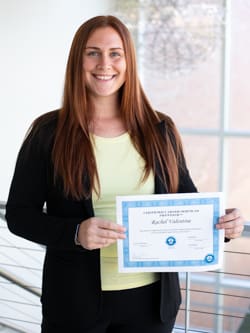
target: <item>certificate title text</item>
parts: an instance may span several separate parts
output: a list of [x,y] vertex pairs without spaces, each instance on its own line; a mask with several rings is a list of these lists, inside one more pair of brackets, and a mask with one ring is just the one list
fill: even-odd
[[[154,217],[158,214],[158,219],[153,219],[151,223],[155,225],[158,224],[168,224],[187,223],[191,223],[191,217],[190,220],[187,216],[187,214],[192,214],[199,213],[199,209],[190,209],[174,210],[157,209],[153,210],[147,210],[142,213],[148,216],[153,215]],[[185,215],[185,218],[181,216]]]

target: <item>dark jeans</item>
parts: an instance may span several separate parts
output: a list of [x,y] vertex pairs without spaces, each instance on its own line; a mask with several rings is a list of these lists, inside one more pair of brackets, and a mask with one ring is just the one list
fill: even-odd
[[162,323],[160,319],[160,283],[157,282],[147,286],[119,291],[103,291],[103,305],[100,315],[92,326],[82,330],[72,328],[50,326],[44,322],[42,333],[67,333],[141,333],[171,333],[174,325],[175,320],[167,323]]

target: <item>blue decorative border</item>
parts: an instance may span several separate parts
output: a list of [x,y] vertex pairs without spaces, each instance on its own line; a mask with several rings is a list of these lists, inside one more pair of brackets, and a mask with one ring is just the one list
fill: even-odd
[[[219,260],[219,231],[215,228],[213,230],[213,253],[209,253],[203,260],[192,260],[154,261],[133,261],[133,262],[129,260],[130,255],[129,252],[129,233],[123,243],[123,263],[125,268],[152,267],[178,267],[182,266],[186,267],[195,266],[208,266],[212,264],[218,264]],[[220,215],[220,199],[216,197],[217,198],[213,198],[171,199],[157,200],[141,201],[122,201],[122,216],[123,224],[128,231],[128,217],[130,208],[146,207],[179,206],[204,205],[213,205],[213,225],[217,224],[218,219]]]

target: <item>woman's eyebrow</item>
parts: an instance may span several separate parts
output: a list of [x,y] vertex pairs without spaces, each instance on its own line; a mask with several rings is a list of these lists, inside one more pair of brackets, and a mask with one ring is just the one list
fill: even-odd
[[[101,48],[94,46],[86,46],[85,50],[86,49],[92,49],[101,50]],[[112,50],[119,50],[117,49],[122,50],[124,49],[121,47],[113,47],[109,49]]]

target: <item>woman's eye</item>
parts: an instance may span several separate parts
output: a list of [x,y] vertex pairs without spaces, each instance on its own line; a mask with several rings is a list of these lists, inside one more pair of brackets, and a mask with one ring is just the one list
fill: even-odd
[[113,52],[109,55],[113,58],[120,57],[120,53],[118,52]]
[[86,54],[91,57],[95,57],[99,56],[99,52],[95,51],[90,51]]

